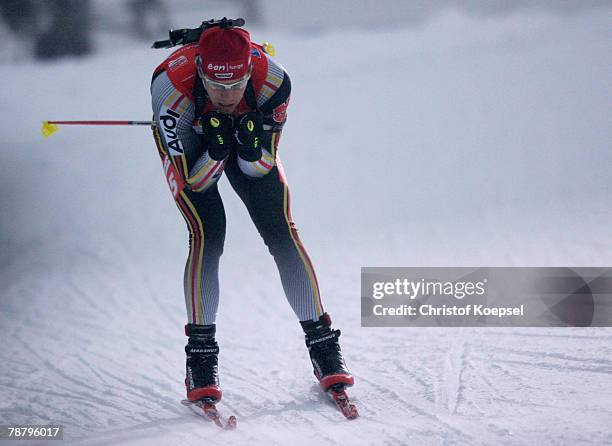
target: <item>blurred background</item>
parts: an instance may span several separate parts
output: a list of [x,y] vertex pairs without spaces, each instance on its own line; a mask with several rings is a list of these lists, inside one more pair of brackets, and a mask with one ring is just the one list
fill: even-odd
[[[197,19],[204,13],[208,17],[230,13],[245,18],[250,27],[310,32],[341,28],[380,28],[417,26],[446,10],[453,9],[479,16],[498,16],[527,10],[536,11],[548,11],[559,14],[571,14],[577,11],[605,6],[610,0],[488,0],[440,0],[435,2],[424,0],[402,1],[388,0],[380,4],[367,0],[311,1],[306,3],[295,0],[212,0],[206,1],[180,0],[1,0],[0,6],[3,22],[0,36],[4,42],[2,57],[4,63],[25,57],[32,57],[42,60],[68,56],[86,56],[95,52],[97,40],[110,33],[120,38],[147,40],[163,38],[168,28],[182,28],[196,25]],[[12,53],[7,57],[7,45],[12,46]]]

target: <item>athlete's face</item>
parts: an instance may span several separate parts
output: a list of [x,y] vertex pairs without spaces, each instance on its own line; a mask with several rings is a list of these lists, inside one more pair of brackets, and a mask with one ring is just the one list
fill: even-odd
[[237,80],[213,80],[204,75],[202,79],[210,100],[218,111],[225,114],[232,114],[241,100],[247,87],[250,76],[250,70],[249,73],[242,78]]
[[220,90],[209,88],[207,90],[210,99],[215,108],[220,112],[226,114],[232,114],[240,102],[244,94],[246,86],[238,89]]

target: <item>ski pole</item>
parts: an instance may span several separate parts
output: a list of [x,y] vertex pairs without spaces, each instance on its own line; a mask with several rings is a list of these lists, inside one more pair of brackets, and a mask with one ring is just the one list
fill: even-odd
[[153,121],[128,121],[106,120],[92,120],[88,121],[43,121],[41,131],[42,135],[46,138],[50,136],[58,130],[59,130],[59,125],[112,125],[135,126],[154,126],[157,124]]

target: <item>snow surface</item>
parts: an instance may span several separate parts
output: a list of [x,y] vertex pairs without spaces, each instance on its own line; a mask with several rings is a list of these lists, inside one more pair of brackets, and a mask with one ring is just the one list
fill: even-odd
[[222,261],[222,297],[218,321],[223,413],[238,415],[237,431],[222,431],[182,405],[184,356],[182,274],[187,251],[187,232],[172,201],[148,128],[64,127],[47,141],[38,134],[43,119],[148,119],[150,72],[167,53],[133,45],[105,49],[95,58],[44,65],[23,62],[0,66],[3,144],[0,153],[1,251],[0,258],[0,423],[63,423],[67,445],[231,444],[302,445],[311,444],[468,444],[612,444],[612,329],[468,329],[360,328],[360,266],[608,266],[612,263],[611,148],[612,11],[609,7],[566,15],[533,12],[473,19],[451,11],[417,28],[386,31],[340,31],[311,35],[254,31],[253,39],[273,41],[295,87],[280,151],[292,191],[293,213],[317,269],[327,309],[343,332],[342,346],[357,383],[351,392],[362,417],[349,423],[336,412],[315,385],[299,325],[285,299],[272,262],[241,204],[223,178],[222,189],[228,216],[227,244]]

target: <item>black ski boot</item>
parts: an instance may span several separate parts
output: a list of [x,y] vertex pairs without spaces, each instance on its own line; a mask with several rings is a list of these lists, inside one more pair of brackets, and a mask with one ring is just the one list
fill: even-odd
[[187,324],[185,327],[185,333],[189,338],[188,343],[185,348],[186,356],[186,377],[185,381],[188,401],[195,402],[201,400],[212,403],[218,402],[221,398],[222,392],[219,386],[218,367],[218,358],[219,348],[215,338],[216,325],[203,325]]
[[325,391],[331,388],[342,388],[354,385],[354,379],[346,367],[338,341],[341,333],[340,330],[331,330],[331,319],[326,312],[316,321],[310,321],[300,322],[305,333],[306,346],[307,346],[316,377]]

